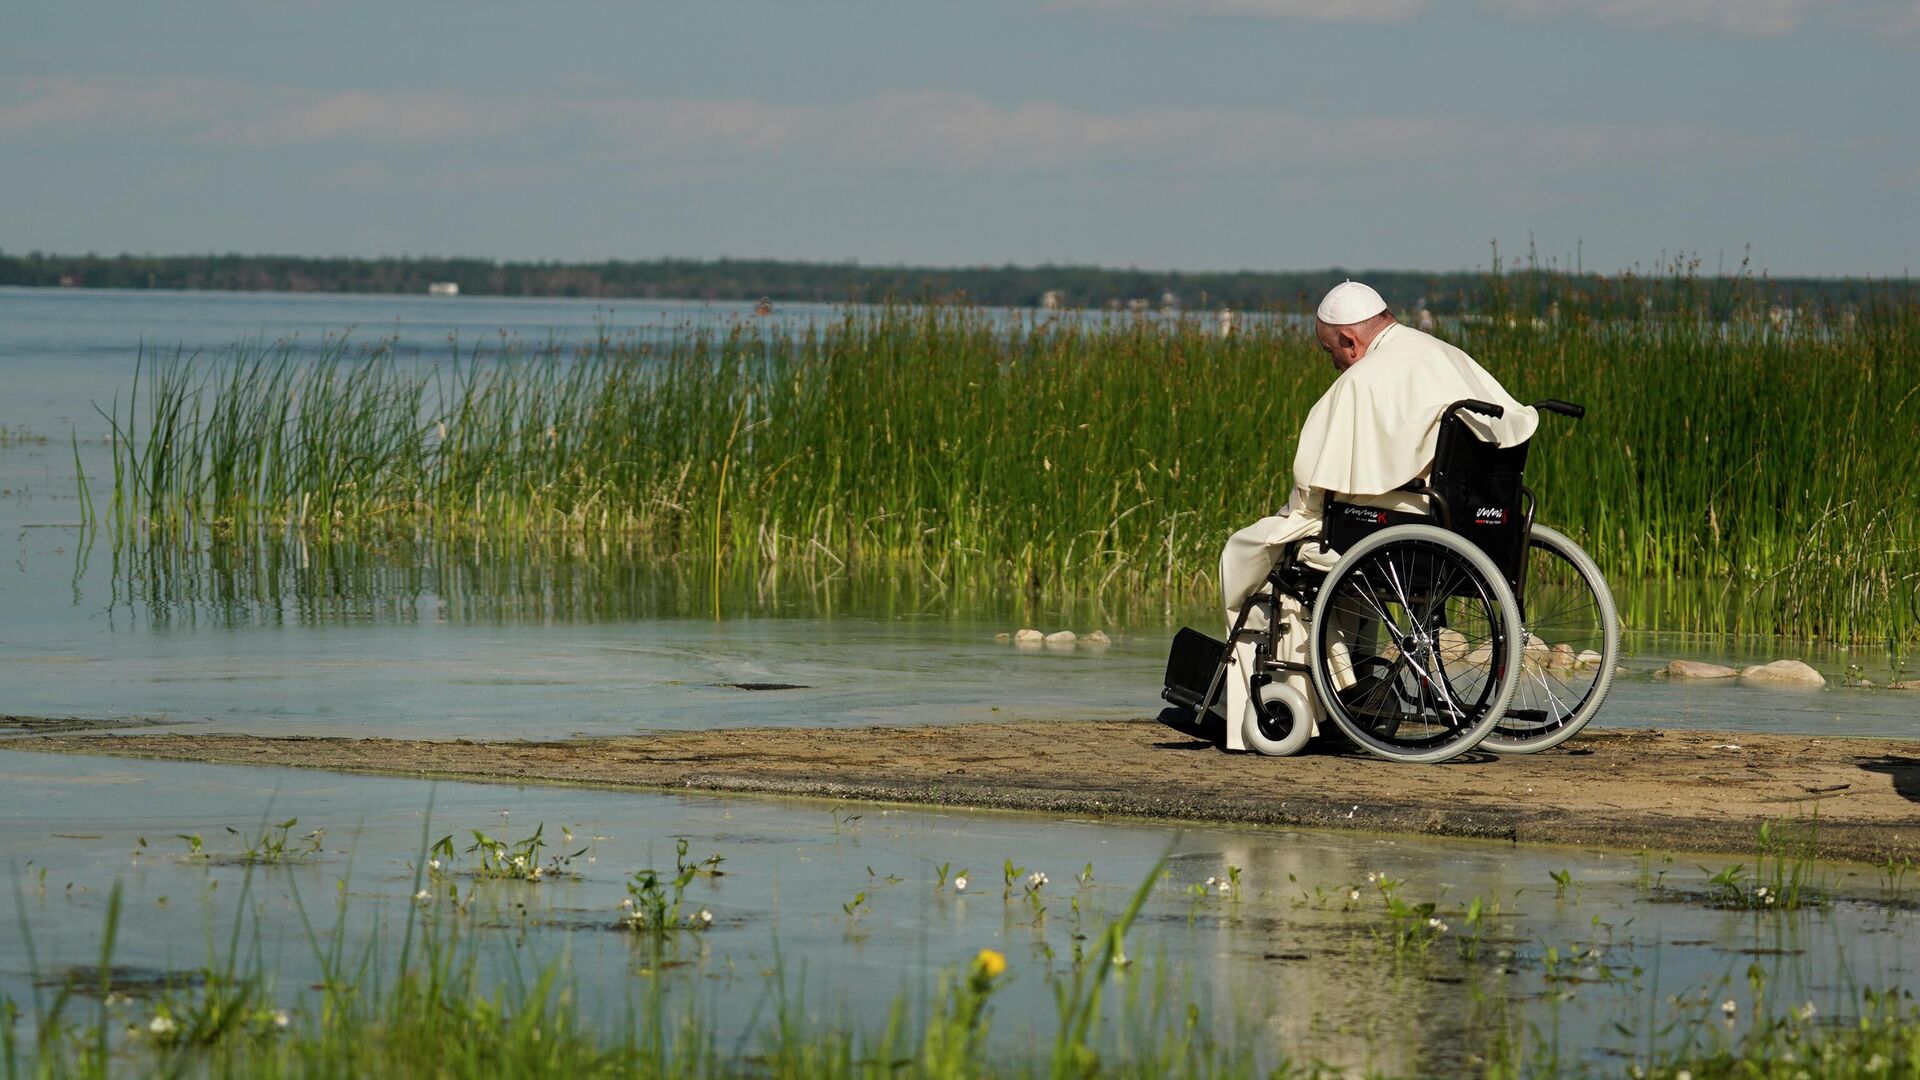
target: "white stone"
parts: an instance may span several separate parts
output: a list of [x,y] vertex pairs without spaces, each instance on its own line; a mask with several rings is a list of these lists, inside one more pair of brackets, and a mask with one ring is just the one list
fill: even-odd
[[1826,680],[1814,669],[1800,660],[1785,659],[1762,665],[1750,666],[1739,673],[1744,681],[1770,685],[1813,687],[1824,687]]
[[1082,639],[1085,643],[1093,645],[1106,645],[1111,643],[1111,638],[1104,632],[1096,629],[1088,634]]
[[1590,649],[1581,651],[1576,658],[1579,665],[1585,667],[1597,666],[1603,658],[1599,652]]
[[1071,645],[1077,640],[1077,636],[1072,630],[1062,630],[1044,635],[1044,641],[1050,645]]
[[1014,643],[1019,646],[1028,647],[1036,647],[1043,643],[1046,636],[1036,629],[1024,628],[1013,634]]
[[1690,660],[1674,660],[1663,669],[1669,676],[1694,679],[1714,679],[1731,678],[1741,675],[1740,671],[1726,666]]

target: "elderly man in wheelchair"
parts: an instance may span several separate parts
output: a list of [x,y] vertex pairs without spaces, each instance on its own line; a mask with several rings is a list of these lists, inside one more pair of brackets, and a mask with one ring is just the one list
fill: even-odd
[[1221,578],[1228,629],[1226,642],[1187,628],[1174,638],[1163,695],[1175,707],[1163,720],[1234,749],[1282,756],[1299,753],[1327,719],[1352,742],[1380,756],[1406,762],[1441,762],[1478,746],[1504,753],[1529,753],[1558,745],[1579,731],[1599,708],[1613,677],[1619,629],[1610,593],[1593,560],[1567,537],[1533,520],[1534,497],[1520,479],[1541,410],[1579,418],[1581,407],[1552,400],[1522,406],[1464,352],[1396,320],[1376,291],[1350,281],[1333,289],[1318,308],[1316,334],[1341,374],[1307,416],[1294,465],[1294,490],[1286,510],[1234,533],[1222,554]]

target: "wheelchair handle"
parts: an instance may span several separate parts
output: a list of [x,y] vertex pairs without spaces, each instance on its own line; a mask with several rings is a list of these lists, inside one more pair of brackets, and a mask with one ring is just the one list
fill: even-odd
[[1481,414],[1493,419],[1501,419],[1504,415],[1504,408],[1499,405],[1475,399],[1465,399],[1454,403],[1447,408],[1446,413],[1451,414],[1462,409]]
[[1577,420],[1584,417],[1586,410],[1583,406],[1556,399],[1546,399],[1534,403],[1534,408],[1564,415]]

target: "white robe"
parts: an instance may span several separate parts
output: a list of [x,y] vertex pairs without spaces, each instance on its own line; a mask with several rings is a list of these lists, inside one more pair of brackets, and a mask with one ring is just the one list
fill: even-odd
[[[1248,597],[1261,587],[1287,546],[1320,533],[1324,500],[1330,494],[1357,503],[1389,509],[1424,511],[1424,499],[1395,489],[1427,473],[1434,455],[1443,410],[1456,400],[1477,399],[1502,406],[1505,414],[1497,421],[1469,411],[1461,414],[1477,436],[1509,447],[1528,440],[1538,427],[1537,411],[1516,401],[1466,353],[1416,328],[1395,324],[1379,333],[1362,359],[1344,371],[1314,405],[1302,429],[1294,463],[1294,490],[1286,509],[1233,534],[1222,553],[1221,580],[1229,632]],[[1252,641],[1236,642],[1224,694],[1227,746],[1244,750],[1241,730],[1252,708],[1248,678],[1255,659]],[[1307,663],[1309,630],[1297,600],[1284,597],[1249,616],[1246,630],[1264,629],[1270,616],[1287,620],[1290,629],[1276,640],[1276,660]],[[1302,549],[1302,562],[1330,570],[1337,556],[1310,544]],[[1295,673],[1283,679],[1314,703],[1316,729],[1321,714],[1308,676]]]

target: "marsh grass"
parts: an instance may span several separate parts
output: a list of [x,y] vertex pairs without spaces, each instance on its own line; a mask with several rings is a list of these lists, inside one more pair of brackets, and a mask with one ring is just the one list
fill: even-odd
[[[297,535],[309,543],[401,544],[460,538],[566,544],[615,538],[652,559],[681,561],[712,577],[738,565],[919,576],[944,589],[1205,600],[1224,535],[1285,502],[1300,418],[1332,377],[1303,323],[1271,318],[1223,338],[1203,320],[1033,319],[948,306],[853,310],[831,323],[686,328],[656,340],[596,338],[574,349],[459,353],[440,366],[401,360],[383,343],[355,350],[336,340],[314,355],[244,343],[222,358],[142,355],[125,403],[111,405],[112,496],[95,495],[95,514],[121,551]],[[1920,305],[1891,301],[1824,319],[1613,317],[1486,317],[1443,328],[1523,399],[1556,396],[1588,405],[1584,423],[1546,417],[1528,471],[1547,520],[1595,553],[1637,629],[1786,634],[1844,641],[1910,642],[1920,631],[1920,474],[1913,469],[1912,431],[1920,410]]]
[[[488,963],[509,933],[406,904],[405,937],[396,954],[349,931],[349,891],[342,882],[333,926],[316,929],[284,864],[249,865],[230,936],[204,969],[163,978],[133,975],[113,963],[123,909],[118,885],[109,894],[97,964],[33,984],[53,990],[25,1004],[0,999],[0,1056],[7,1076],[568,1076],[846,1078],[1316,1077],[1352,1074],[1350,1069],[1289,1061],[1267,1026],[1204,1013],[1162,957],[1136,961],[1126,954],[1128,931],[1163,880],[1164,856],[1114,917],[1086,930],[1087,948],[1064,967],[1013,964],[991,947],[938,972],[931,993],[904,992],[879,1014],[855,1016],[822,1008],[776,961],[763,1000],[772,1006],[741,1038],[723,1040],[699,995],[677,995],[646,969],[629,990],[624,1016],[586,1007],[564,951],[535,966]],[[1435,982],[1452,987],[1434,1020],[1456,1037],[1413,1058],[1422,1074],[1497,1077],[1588,1075],[1655,1077],[1920,1077],[1920,1010],[1902,989],[1850,991],[1841,1016],[1823,1017],[1808,1003],[1778,1003],[1760,966],[1749,967],[1750,1006],[1722,1011],[1719,993],[1678,998],[1647,1028],[1645,1048],[1621,1061],[1562,1044],[1556,1020],[1526,1021],[1518,1004],[1535,993],[1512,969],[1426,946],[1450,930],[1422,921],[1409,938],[1391,932],[1402,923],[1432,918],[1436,906],[1396,904],[1403,882],[1382,876],[1359,918],[1390,932],[1357,937],[1374,963],[1384,1006],[1349,1032],[1399,1061],[1398,1040],[1422,1038],[1414,1014],[1397,1006],[1421,998]],[[244,901],[258,874],[274,875],[270,888],[289,890],[320,968],[319,981],[287,1005]],[[1569,1000],[1591,982],[1619,983],[1592,946],[1543,950],[1537,964],[1553,1001]],[[991,1039],[999,991],[1019,978],[1043,978],[1054,993],[1052,1024],[1014,1019],[1028,1037]],[[1459,935],[1478,937],[1494,906],[1477,896],[1458,906]],[[715,860],[690,861],[683,843],[675,857],[682,877],[716,870]],[[1313,1005],[1258,1002],[1256,1014]],[[432,850],[423,827],[421,864]]]
[[[842,1015],[827,1021],[777,963],[767,990],[773,1016],[733,1049],[722,1048],[697,998],[672,996],[651,978],[628,1001],[624,1022],[592,1024],[568,978],[564,955],[531,972],[511,963],[503,982],[483,978],[484,941],[460,919],[434,919],[409,904],[405,938],[397,957],[348,947],[347,889],[341,887],[335,925],[322,932],[307,922],[308,942],[324,972],[301,1008],[279,1007],[275,982],[239,912],[225,952],[204,969],[133,996],[116,991],[112,960],[121,917],[121,890],[115,885],[107,910],[96,983],[63,982],[57,994],[28,1004],[0,1000],[0,1056],[8,1076],[523,1076],[863,1078],[1017,1076],[1255,1076],[1251,1049],[1215,1045],[1195,1009],[1173,1007],[1183,996],[1163,979],[1128,978],[1117,1003],[1108,996],[1126,967],[1125,936],[1159,877],[1157,865],[1120,915],[1096,932],[1097,944],[1071,971],[1051,975],[1058,1012],[1050,1042],[1034,1042],[1023,1051],[991,1050],[986,1042],[995,994],[1015,973],[1002,954],[989,948],[943,974],[919,1010],[899,996],[882,1022]],[[1320,1075],[1282,1062],[1272,1076]],[[711,863],[687,863],[681,852],[682,871],[712,870]],[[94,1003],[90,1015],[76,1015],[84,998]],[[306,918],[290,878],[285,883]]]

